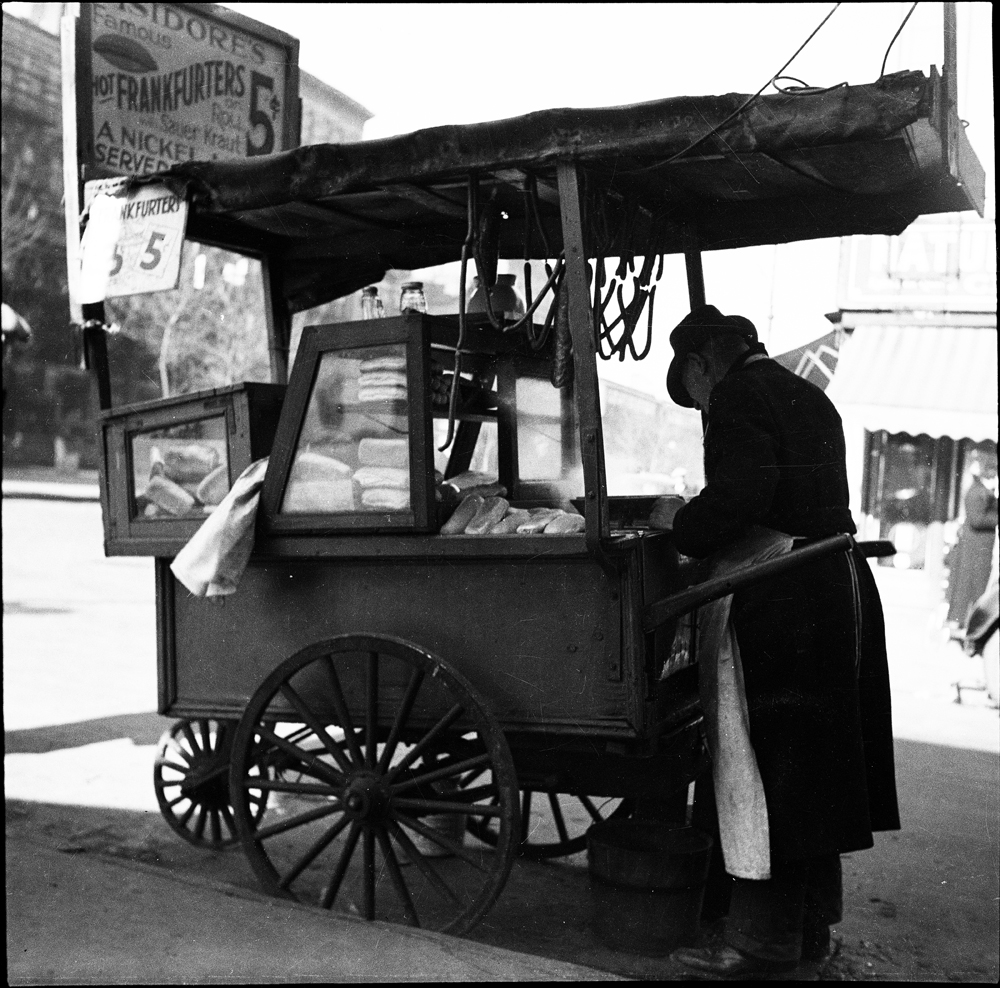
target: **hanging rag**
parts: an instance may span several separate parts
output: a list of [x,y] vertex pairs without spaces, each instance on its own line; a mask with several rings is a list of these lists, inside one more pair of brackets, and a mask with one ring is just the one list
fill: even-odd
[[195,596],[223,596],[235,593],[253,549],[256,513],[268,461],[266,457],[253,463],[239,476],[228,493],[175,558],[170,568],[176,578]]
[[[699,607],[697,644],[700,694],[710,751],[722,850],[727,873],[736,877],[761,880],[770,878],[770,849],[767,807],[760,773],[750,739],[749,718],[739,648],[731,615],[732,595]],[[742,540],[716,554],[711,561],[711,577],[727,576],[740,569],[787,553],[792,547],[791,536],[755,525]]]

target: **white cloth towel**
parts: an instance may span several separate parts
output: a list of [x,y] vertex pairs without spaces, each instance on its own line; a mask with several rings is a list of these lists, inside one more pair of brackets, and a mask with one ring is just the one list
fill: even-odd
[[[698,657],[700,690],[713,768],[713,779],[723,855],[727,873],[736,877],[761,880],[770,878],[770,852],[767,808],[761,777],[750,739],[748,712],[740,653],[730,614],[733,597],[728,596],[701,607],[698,612]],[[749,565],[782,555],[791,549],[792,539],[783,533],[757,526],[751,529],[745,538],[717,554],[712,560],[711,577],[729,575]]]
[[229,492],[178,554],[170,566],[174,576],[195,596],[223,596],[235,593],[253,549],[256,511],[268,461],[266,457],[253,463],[240,475]]

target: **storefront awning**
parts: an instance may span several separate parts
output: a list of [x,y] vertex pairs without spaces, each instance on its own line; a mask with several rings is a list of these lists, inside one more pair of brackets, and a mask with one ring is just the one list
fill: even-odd
[[861,422],[867,430],[976,440],[998,440],[997,328],[957,328],[930,326],[893,326],[859,325],[841,347],[839,364],[827,393],[844,416]]

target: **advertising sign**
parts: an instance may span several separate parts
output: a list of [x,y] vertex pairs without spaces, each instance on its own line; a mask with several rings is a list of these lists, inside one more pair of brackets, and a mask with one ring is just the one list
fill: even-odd
[[146,184],[127,189],[127,178],[87,183],[86,192],[89,220],[81,245],[80,302],[86,304],[109,298],[175,288],[179,280],[181,255],[187,215],[187,202],[159,183]]
[[844,310],[912,310],[946,312],[996,312],[997,268],[995,220],[944,215],[918,219],[899,236],[856,236],[842,240],[840,308]]
[[114,175],[150,175],[188,160],[232,160],[269,154],[296,147],[299,138],[298,39],[213,4],[117,3],[82,3],[77,39],[77,102],[80,162],[85,180]]

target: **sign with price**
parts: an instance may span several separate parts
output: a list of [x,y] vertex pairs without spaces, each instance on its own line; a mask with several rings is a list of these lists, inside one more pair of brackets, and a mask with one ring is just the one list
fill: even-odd
[[86,196],[89,207],[89,221],[82,241],[81,302],[88,303],[116,297],[176,288],[179,281],[181,254],[187,216],[187,202],[160,184],[149,184],[126,190],[126,179],[112,182],[87,183]]
[[78,156],[85,180],[114,175],[152,175],[180,162],[192,160],[233,160],[273,153],[296,147],[299,139],[298,41],[286,34],[214,4],[189,3],[82,3],[76,45],[76,71]]

